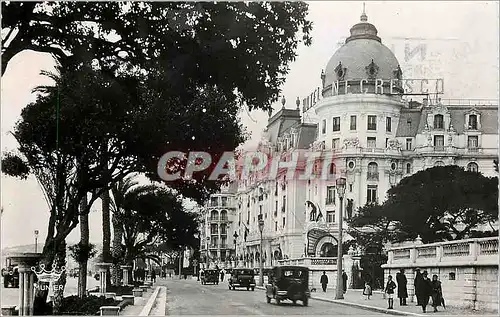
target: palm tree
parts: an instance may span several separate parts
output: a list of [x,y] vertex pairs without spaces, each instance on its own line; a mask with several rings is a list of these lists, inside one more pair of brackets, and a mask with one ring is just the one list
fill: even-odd
[[120,280],[120,257],[122,254],[123,226],[120,221],[120,214],[123,210],[125,206],[125,201],[127,196],[132,188],[138,185],[138,182],[134,180],[135,174],[131,174],[121,181],[112,187],[111,191],[113,198],[110,202],[110,207],[112,212],[113,236],[112,246],[111,250],[113,259],[113,264],[111,272],[112,284],[118,285]]

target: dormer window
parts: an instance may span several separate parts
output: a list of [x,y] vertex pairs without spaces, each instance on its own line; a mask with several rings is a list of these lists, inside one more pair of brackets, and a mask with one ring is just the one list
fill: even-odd
[[410,129],[411,129],[412,125],[412,120],[411,119],[407,119],[407,128]]
[[473,130],[477,130],[478,126],[478,120],[477,115],[475,115],[471,114],[470,116],[469,114],[469,121],[468,126],[469,124],[469,129]]
[[437,129],[444,129],[444,119],[443,115],[439,114],[434,116],[434,128]]

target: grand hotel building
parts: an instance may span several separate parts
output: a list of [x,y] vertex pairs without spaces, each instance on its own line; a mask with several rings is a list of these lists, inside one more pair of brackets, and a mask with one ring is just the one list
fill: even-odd
[[[374,25],[370,24],[364,12],[361,21],[352,27],[344,45],[335,52],[321,74],[322,86],[309,98],[290,107],[282,100],[283,108],[269,118],[259,150],[268,153],[280,153],[285,160],[293,153],[303,154],[309,151],[324,151],[324,156],[330,163],[326,170],[332,177],[307,181],[288,179],[283,173],[271,181],[260,172],[236,182],[212,199],[205,208],[202,236],[201,253],[205,263],[217,264],[221,267],[238,264],[258,268],[260,237],[257,215],[262,214],[265,224],[263,232],[263,257],[266,268],[276,265],[278,260],[289,258],[336,256],[339,199],[335,187],[335,180],[340,174],[347,179],[344,215],[351,217],[357,208],[368,203],[385,201],[386,191],[403,178],[430,167],[453,164],[491,176],[495,174],[493,161],[498,155],[498,103],[463,100],[442,100],[433,96],[420,95],[420,103],[398,93],[405,89],[400,82],[404,78],[397,58],[382,42]],[[314,123],[306,122],[304,116],[312,111],[316,119]],[[380,85],[392,93],[381,94]],[[238,261],[231,262],[235,254]],[[384,79],[384,85],[376,79]]]

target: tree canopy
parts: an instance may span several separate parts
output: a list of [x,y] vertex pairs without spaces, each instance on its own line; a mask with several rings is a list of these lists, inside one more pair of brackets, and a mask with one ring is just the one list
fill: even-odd
[[418,172],[411,176],[402,179],[400,183],[388,191],[388,199],[381,205],[370,205],[360,208],[359,213],[352,219],[351,224],[355,235],[376,241],[402,241],[408,239],[415,239],[419,234],[424,242],[431,242],[461,239],[473,236],[479,230],[481,226],[493,223],[498,219],[498,177],[486,177],[477,172],[466,171],[458,166],[450,165],[442,167],[435,167]]
[[308,5],[302,2],[75,2],[2,2],[2,32],[6,34],[2,42],[2,76],[12,57],[25,50],[51,53],[57,58],[76,57],[80,60],[96,60],[105,68],[127,65],[155,73],[160,66],[166,80],[178,87],[191,87],[203,85],[217,86],[225,96],[236,95],[251,107],[269,107],[271,101],[276,100],[289,69],[287,65],[295,59],[298,44],[303,41],[307,46],[312,42],[309,34],[313,24],[306,19]]

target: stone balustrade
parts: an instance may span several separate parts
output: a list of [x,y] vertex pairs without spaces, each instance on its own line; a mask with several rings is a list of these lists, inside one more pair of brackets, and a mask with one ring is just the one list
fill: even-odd
[[329,266],[336,265],[337,263],[337,259],[332,257],[305,257],[303,258],[279,260],[278,261],[279,265],[284,266],[290,265],[291,266],[304,266],[308,267],[315,266]]
[[430,277],[437,275],[442,284],[443,292],[447,305],[477,310],[498,311],[498,267],[499,241],[498,237],[471,239],[427,244],[423,244],[418,240],[410,244],[387,248],[388,258],[388,263],[383,265],[385,282],[389,274],[393,276],[401,269],[405,269],[405,273],[408,280],[408,293],[410,302],[415,301],[415,291],[414,287],[415,269],[428,272]]
[[479,265],[493,265],[498,264],[498,255],[499,239],[494,238],[483,238],[425,244],[388,248],[388,262],[384,267],[400,267],[404,263],[407,268],[422,266],[431,263],[437,266],[467,266],[472,264]]

